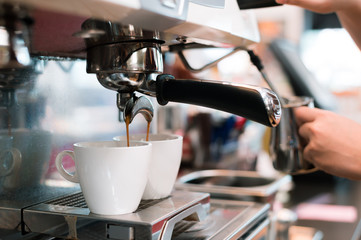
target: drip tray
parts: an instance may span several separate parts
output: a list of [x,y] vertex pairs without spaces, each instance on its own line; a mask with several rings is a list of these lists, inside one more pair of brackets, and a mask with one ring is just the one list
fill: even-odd
[[[171,197],[157,200],[149,200],[143,201],[135,212],[130,214],[114,215],[99,215],[91,213],[88,208],[81,192],[76,193],[46,202],[24,209],[23,213],[24,227],[26,232],[32,232],[46,234],[56,237],[75,239],[79,239],[78,233],[80,229],[86,226],[98,225],[102,225],[103,232],[107,232],[105,236],[114,239],[152,239],[152,236],[168,231],[172,232],[175,222],[170,220],[184,212],[184,218],[190,215],[195,219],[202,220],[207,216],[210,207],[209,200],[210,202],[209,194],[205,193],[174,191]],[[118,238],[113,238],[112,235],[121,235],[126,237]],[[96,237],[95,239],[106,239],[103,234],[103,238]]]
[[281,187],[291,182],[291,176],[282,174],[272,177],[265,177],[256,172],[249,171],[227,170],[205,170],[201,171],[196,171],[183,176],[176,181],[175,188],[179,190],[184,190],[198,192],[209,192],[212,198],[254,201],[261,202],[269,202]]
[[244,236],[249,234],[250,230],[262,227],[265,229],[269,222],[268,218],[269,204],[216,199],[210,199],[209,194],[205,193],[181,191],[174,191],[170,197],[163,199],[142,201],[138,209],[132,214],[115,215],[111,216],[92,214],[87,207],[83,195],[79,192],[30,207],[23,210],[24,230],[28,232],[42,233],[50,236],[71,239],[81,239],[92,240],[113,239],[126,240],[135,239],[148,240],[158,240],[172,239],[176,240],[195,239],[232,239],[236,236]]

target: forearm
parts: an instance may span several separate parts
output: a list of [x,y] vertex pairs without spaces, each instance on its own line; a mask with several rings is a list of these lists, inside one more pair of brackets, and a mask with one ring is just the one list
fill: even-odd
[[341,23],[343,27],[347,30],[354,41],[360,50],[361,50],[361,4],[359,4],[358,8],[355,8],[355,9],[336,12]]

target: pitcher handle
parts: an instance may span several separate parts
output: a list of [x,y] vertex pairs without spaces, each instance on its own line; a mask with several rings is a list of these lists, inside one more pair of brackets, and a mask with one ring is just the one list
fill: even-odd
[[79,179],[76,170],[74,174],[69,173],[64,167],[62,163],[62,161],[65,156],[69,156],[74,162],[75,156],[73,151],[68,150],[64,150],[58,154],[55,160],[56,167],[58,171],[61,175],[63,177],[70,182],[79,183]]

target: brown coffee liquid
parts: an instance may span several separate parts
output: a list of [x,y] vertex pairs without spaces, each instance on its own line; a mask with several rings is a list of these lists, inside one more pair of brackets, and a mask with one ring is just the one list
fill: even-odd
[[[125,120],[126,126],[127,143],[128,148],[130,145],[130,137],[129,130],[130,120],[130,116],[126,116]],[[151,121],[148,121],[147,124],[147,128],[146,141],[149,141],[149,139],[150,125]]]
[[149,137],[150,127],[150,123],[152,122],[148,121],[147,128],[146,142],[147,141],[149,141]]
[[126,126],[127,141],[127,145],[128,147],[130,146],[129,133],[130,116],[126,116],[125,120]]

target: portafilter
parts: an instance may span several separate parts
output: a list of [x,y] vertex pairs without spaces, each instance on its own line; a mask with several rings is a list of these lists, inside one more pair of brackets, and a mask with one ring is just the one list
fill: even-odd
[[[163,62],[161,48],[163,42],[159,33],[154,31],[146,31],[131,25],[124,25],[112,22],[89,19],[82,24],[82,32],[76,34],[85,39],[87,47],[87,72],[96,74],[99,82],[105,87],[118,92],[117,105],[120,110],[129,114],[142,113],[148,121],[152,118],[153,108],[149,100],[137,101],[134,93],[138,92],[155,97],[160,105],[165,105],[170,101],[198,105],[232,113],[271,127],[277,126],[281,118],[281,104],[276,94],[269,89],[256,86],[217,81],[182,79],[175,79],[172,75],[163,74]],[[127,110],[127,106],[138,109],[138,111]],[[135,104],[126,104],[132,100]]]

